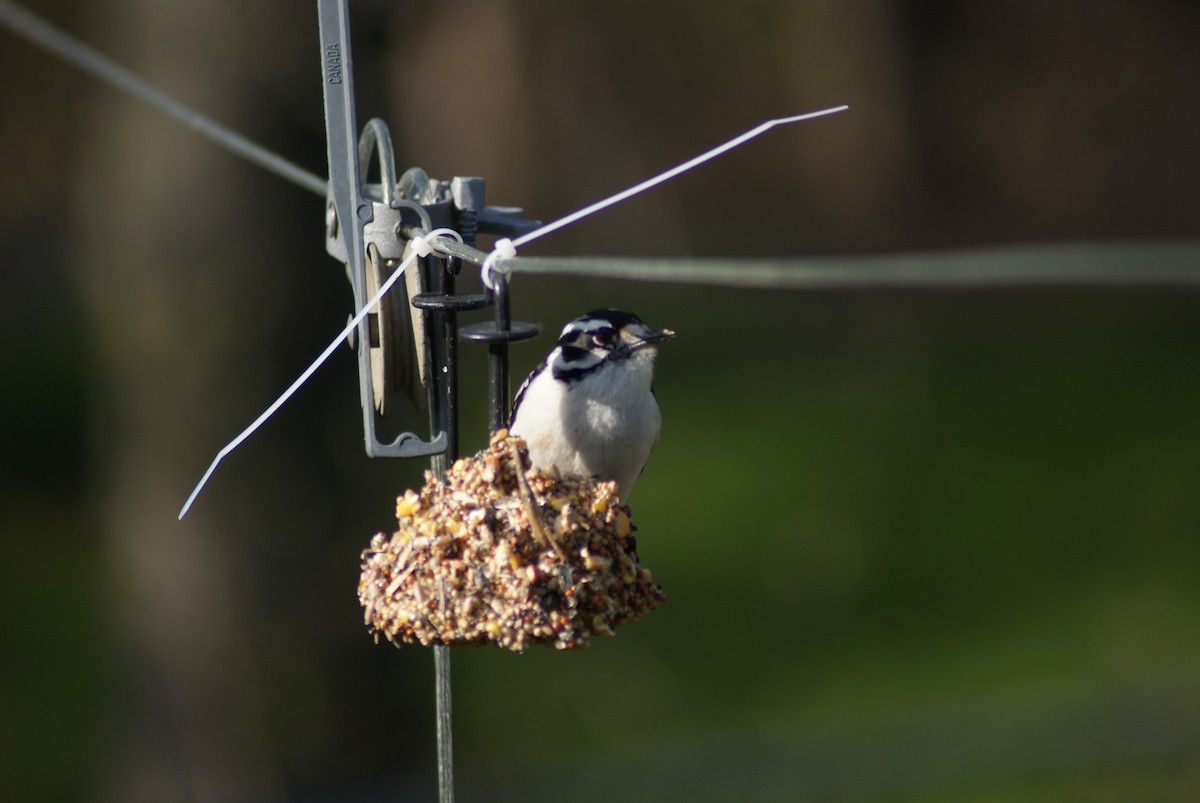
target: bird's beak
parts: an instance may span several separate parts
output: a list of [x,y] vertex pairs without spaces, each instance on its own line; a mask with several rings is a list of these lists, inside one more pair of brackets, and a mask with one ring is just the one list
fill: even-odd
[[655,345],[671,338],[675,336],[675,331],[668,329],[664,329],[659,331],[652,331],[643,338],[629,347],[630,352]]

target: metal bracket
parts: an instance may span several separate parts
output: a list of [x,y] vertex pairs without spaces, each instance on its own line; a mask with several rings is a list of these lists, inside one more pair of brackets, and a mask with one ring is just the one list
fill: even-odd
[[[429,228],[431,218],[420,205],[397,197],[392,142],[383,121],[372,120],[358,138],[354,101],[352,61],[348,9],[345,0],[318,0],[329,169],[326,227],[327,251],[345,263],[357,309],[363,306],[386,275],[387,266],[402,258],[405,244],[400,234],[406,211],[413,218],[409,223]],[[365,446],[368,456],[413,457],[445,452],[448,440],[444,431],[427,442],[412,432],[403,432],[391,443],[380,442],[377,433],[377,411],[388,412],[394,374],[389,368],[397,363],[399,347],[416,356],[416,365],[428,365],[430,345],[423,331],[416,331],[406,298],[379,305],[359,326],[357,345]],[[377,153],[381,176],[377,193],[366,186],[365,177],[372,153]],[[408,283],[420,292],[421,268],[409,269]],[[424,395],[419,388],[409,386],[419,401]]]
[[[348,0],[318,0],[329,169],[326,239],[327,252],[345,264],[357,309],[361,309],[409,251],[411,236],[441,227],[454,227],[473,246],[476,232],[513,238],[538,227],[541,222],[523,219],[519,207],[485,207],[483,178],[457,177],[447,182],[432,179],[416,167],[397,177],[390,131],[382,120],[372,118],[358,135],[355,112]],[[442,264],[438,258],[418,259],[406,272],[404,282],[391,290],[361,323],[353,343],[357,350],[365,446],[369,456],[411,457],[443,453],[449,441],[444,430],[426,442],[412,432],[402,432],[391,444],[379,441],[378,423],[396,411],[395,398],[407,393],[421,410],[428,409],[435,384],[432,380],[433,346],[426,330],[427,304],[415,310],[411,300],[439,286],[434,269]],[[379,184],[367,183],[371,163],[378,163]]]

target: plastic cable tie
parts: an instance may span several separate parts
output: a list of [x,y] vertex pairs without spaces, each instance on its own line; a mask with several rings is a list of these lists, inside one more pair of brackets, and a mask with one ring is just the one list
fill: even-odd
[[[455,240],[461,244],[464,242],[462,236],[456,231],[450,228],[444,227],[440,227],[432,230],[425,235],[423,239],[428,245],[432,249],[444,254],[448,252],[441,243],[440,238],[447,237]],[[422,256],[427,256],[427,254],[422,254]]]
[[496,264],[502,260],[514,258],[516,254],[516,246],[510,238],[501,238],[494,243],[493,250],[487,257],[481,267],[481,277],[484,284],[490,291],[495,289],[492,277],[495,272],[505,272]]
[[510,259],[516,257],[516,248],[512,240],[508,238],[501,238],[496,241],[492,250],[498,255],[498,259]]
[[418,235],[411,240],[413,250],[422,258],[430,256],[433,252],[433,248],[425,237]]

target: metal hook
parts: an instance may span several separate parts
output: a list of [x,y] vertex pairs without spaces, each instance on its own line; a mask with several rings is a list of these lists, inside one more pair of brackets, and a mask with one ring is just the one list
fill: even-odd
[[378,118],[371,118],[364,127],[358,142],[359,165],[360,169],[359,176],[360,185],[366,185],[372,152],[377,152],[382,188],[382,202],[390,207],[395,196],[395,161],[389,129],[384,121]]

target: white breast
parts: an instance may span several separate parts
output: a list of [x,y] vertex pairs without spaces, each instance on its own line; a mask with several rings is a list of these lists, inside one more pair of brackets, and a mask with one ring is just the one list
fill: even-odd
[[571,384],[556,381],[548,370],[536,377],[526,390],[511,431],[527,441],[533,463],[540,468],[555,466],[566,474],[594,475],[617,482],[622,498],[627,497],[658,439],[661,423],[658,406],[650,389],[653,370],[653,349],[646,349],[627,360],[609,365]]

